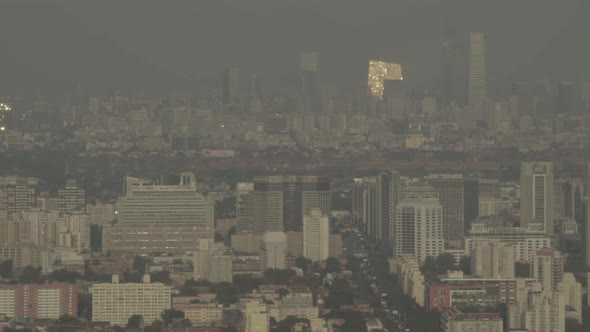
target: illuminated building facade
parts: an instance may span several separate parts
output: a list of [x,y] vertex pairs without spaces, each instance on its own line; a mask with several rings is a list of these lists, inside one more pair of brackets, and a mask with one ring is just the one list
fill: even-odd
[[370,60],[369,63],[368,78],[368,82],[369,94],[374,97],[381,99],[383,97],[384,87],[384,82],[388,80],[396,81],[403,80],[401,65],[399,64],[391,63],[380,61]]

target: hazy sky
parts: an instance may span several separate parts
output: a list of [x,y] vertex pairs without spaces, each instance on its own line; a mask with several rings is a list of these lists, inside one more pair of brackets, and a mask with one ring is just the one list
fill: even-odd
[[[325,78],[336,80],[357,81],[365,77],[367,58],[381,58],[402,63],[405,70],[404,77],[418,83],[437,82],[440,48],[444,27],[453,26],[466,41],[469,30],[486,32],[486,54],[488,62],[488,79],[495,80],[525,69],[528,63],[539,63],[545,70],[533,70],[540,75],[562,73],[567,77],[575,72],[574,62],[587,58],[586,35],[588,25],[577,18],[589,13],[587,7],[580,10],[577,0],[501,0],[497,1],[469,0],[416,0],[410,1],[386,0],[233,0],[157,1],[143,0],[121,1],[39,1],[1,0],[0,5],[0,88],[6,91],[49,88],[60,89],[74,86],[124,88],[190,86],[199,81],[218,81],[225,65],[236,64],[241,66],[244,78],[254,73],[270,81],[297,69],[298,50],[310,49],[319,52],[320,71]],[[562,47],[573,48],[563,52]]]

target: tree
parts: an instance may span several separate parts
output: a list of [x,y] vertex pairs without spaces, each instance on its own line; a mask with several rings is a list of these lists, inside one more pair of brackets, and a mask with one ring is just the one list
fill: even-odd
[[310,264],[310,260],[309,260],[302,256],[300,256],[296,258],[295,262],[295,266],[303,270],[304,273],[307,273],[309,264]]
[[133,315],[128,319],[127,328],[130,329],[138,329],[141,327],[143,319],[143,316],[139,315]]
[[79,293],[78,296],[78,306],[77,304],[79,318],[80,317],[84,317],[87,321],[91,321],[92,317],[92,294],[85,294]]
[[180,321],[180,326],[185,327],[190,327],[192,326],[192,322],[190,320],[185,318]]
[[62,269],[63,270],[58,270],[54,271],[48,276],[48,280],[54,282],[76,283],[77,280],[83,279],[82,275],[80,273],[73,271],[64,270]]
[[230,325],[226,327],[224,327],[222,328],[222,332],[238,332],[238,329],[235,327],[231,325]]
[[137,255],[138,256],[135,256],[133,264],[133,269],[137,272],[141,274],[145,274],[146,269],[146,265],[150,262],[150,259],[148,258]]
[[0,262],[0,277],[5,278],[11,278],[13,273],[13,261],[11,260],[5,260]]
[[442,253],[437,257],[436,262],[436,271],[437,275],[445,274],[449,271],[454,270],[457,268],[456,263],[454,256],[448,253]]
[[152,282],[159,282],[165,284],[171,283],[170,274],[168,271],[157,271],[152,273],[151,272],[150,278]]
[[431,256],[427,256],[421,268],[421,272],[426,275],[430,274],[431,275],[437,274],[436,273],[436,259]]
[[146,326],[144,329],[144,332],[161,332],[161,330],[164,324],[161,320],[154,320],[150,326]]
[[216,301],[221,304],[227,307],[228,306],[235,303],[239,301],[239,292],[237,288],[234,284],[224,283],[220,283],[211,287],[211,291],[216,294]]
[[461,258],[459,265],[459,269],[466,275],[470,275],[471,273],[471,257],[469,256],[465,256]]
[[326,260],[326,264],[325,271],[327,273],[337,273],[341,272],[341,265],[339,260],[333,257],[331,257]]
[[172,324],[173,319],[180,319],[184,318],[184,312],[174,309],[166,309],[161,313],[161,317],[164,323],[164,324],[168,325]]
[[40,283],[42,279],[42,276],[41,267],[35,268],[31,266],[26,266],[23,270],[23,271],[19,279],[20,283],[27,284],[33,284]]
[[288,295],[289,295],[289,290],[285,288],[281,288],[276,291],[276,292],[279,296],[279,298],[282,298]]
[[330,286],[329,291],[329,295],[325,299],[325,305],[328,307],[333,307],[337,308],[343,305],[349,305],[353,304],[354,300],[354,295],[349,285],[347,280],[343,278],[338,278],[333,280]]

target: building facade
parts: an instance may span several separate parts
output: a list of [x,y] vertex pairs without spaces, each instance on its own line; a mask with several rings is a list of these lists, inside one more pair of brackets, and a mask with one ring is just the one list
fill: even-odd
[[520,179],[521,226],[525,227],[529,224],[537,224],[541,225],[547,234],[554,234],[554,188],[553,165],[551,162],[521,162]]
[[314,261],[322,262],[328,258],[330,253],[330,233],[329,217],[321,214],[320,209],[314,209],[304,216],[303,227],[303,256]]
[[30,284],[0,285],[0,314],[12,318],[58,319],[61,315],[68,315],[73,317],[77,317],[77,306],[78,294],[76,285],[61,283],[55,283],[51,284]]
[[396,246],[394,256],[405,255],[414,255],[422,263],[428,257],[436,257],[444,251],[443,226],[443,208],[440,203],[438,195],[433,188],[426,184],[422,183],[409,185],[403,197],[397,207],[396,238]]
[[163,310],[171,308],[171,288],[161,283],[150,283],[149,275],[144,276],[144,283],[118,283],[118,276],[114,275],[112,283],[93,284],[92,289],[92,301],[93,321],[100,322],[108,322],[113,325],[126,326],[129,318],[133,315],[142,315],[145,322],[151,322],[155,320],[160,319],[160,315]]

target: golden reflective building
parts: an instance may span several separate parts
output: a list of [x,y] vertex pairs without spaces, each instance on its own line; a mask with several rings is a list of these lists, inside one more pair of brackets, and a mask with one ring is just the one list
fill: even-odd
[[371,96],[376,97],[380,99],[383,97],[384,87],[384,82],[387,80],[403,80],[401,65],[399,64],[391,63],[380,61],[370,60],[369,63],[368,78],[368,82],[369,92]]

